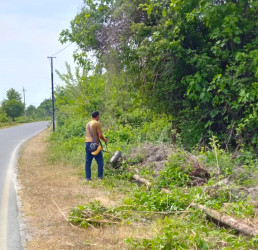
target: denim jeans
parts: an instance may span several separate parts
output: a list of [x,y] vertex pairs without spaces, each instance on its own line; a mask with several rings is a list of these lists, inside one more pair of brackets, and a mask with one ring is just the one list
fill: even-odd
[[93,158],[95,158],[96,161],[98,166],[98,178],[103,178],[103,170],[104,162],[102,150],[98,155],[94,156],[92,155],[90,150],[90,142],[86,142],[85,147],[86,154],[85,171],[86,175],[86,179],[91,179],[91,166]]

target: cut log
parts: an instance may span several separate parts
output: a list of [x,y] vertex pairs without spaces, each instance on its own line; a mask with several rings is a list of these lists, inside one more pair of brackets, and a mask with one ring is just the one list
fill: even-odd
[[140,172],[138,168],[135,168],[134,170],[136,174],[139,174]]
[[219,212],[215,210],[204,207],[203,205],[193,204],[193,207],[205,212],[208,216],[236,230],[246,235],[254,237],[258,235],[258,229],[251,226],[242,221],[240,221],[228,215],[222,214]]
[[163,188],[160,190],[164,193],[171,194],[170,190],[166,189],[167,188]]
[[146,185],[148,189],[149,187],[150,189],[151,183],[149,181],[143,178],[136,174],[132,176],[132,178],[142,184]]

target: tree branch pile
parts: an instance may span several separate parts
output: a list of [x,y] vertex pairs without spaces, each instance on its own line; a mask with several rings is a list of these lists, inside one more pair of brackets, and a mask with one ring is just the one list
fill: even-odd
[[72,209],[69,218],[69,222],[79,225],[82,227],[86,228],[90,226],[94,228],[95,228],[96,225],[98,227],[104,224],[119,224],[124,220],[125,216],[125,215],[122,211],[112,210],[114,209],[109,209],[101,205],[99,201],[89,203],[85,206],[79,206],[75,208]]

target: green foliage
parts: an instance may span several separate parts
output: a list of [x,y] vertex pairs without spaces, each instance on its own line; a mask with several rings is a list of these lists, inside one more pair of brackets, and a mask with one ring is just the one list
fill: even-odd
[[58,134],[64,139],[75,139],[73,138],[78,137],[80,138],[84,137],[85,131],[85,120],[83,119],[79,119],[76,117],[71,116],[65,120],[63,126],[58,127],[57,130]]
[[7,99],[2,102],[2,108],[6,115],[11,118],[12,118],[13,122],[17,116],[18,118],[24,111],[24,106],[21,100],[21,95],[16,91],[12,88],[11,89],[7,91],[6,96],[7,94]]
[[[110,151],[120,150],[125,151],[137,144],[146,141],[158,143],[159,142],[169,142],[170,127],[169,116],[162,114],[158,114],[142,106],[142,102],[139,96],[132,92],[128,98],[128,87],[125,78],[120,77],[118,80],[115,76],[111,76],[107,74],[101,75],[91,75],[85,70],[76,69],[74,73],[72,73],[70,66],[66,64],[67,70],[67,74],[59,75],[66,85],[57,89],[56,94],[56,107],[57,127],[55,135],[51,137],[55,147],[50,146],[53,151],[53,158],[59,158],[63,155],[65,161],[75,160],[78,164],[83,164],[84,158],[79,156],[84,151],[83,140],[86,124],[90,119],[92,110],[99,110],[101,114],[101,121],[103,125],[104,135],[109,138],[108,149]],[[108,161],[110,156],[105,154],[105,160]],[[75,145],[80,141],[81,145]],[[54,149],[58,146],[58,151]]]
[[7,113],[1,112],[0,113],[0,122],[4,123],[9,122],[9,120],[6,114]]
[[99,223],[97,221],[102,219],[101,214],[108,210],[103,206],[101,205],[99,201],[95,201],[97,202],[91,202],[84,206],[80,206],[76,207],[71,210],[70,215],[69,221],[75,223],[80,224],[81,227],[85,227],[85,228],[89,226],[89,222],[87,220],[88,218],[83,219],[83,212],[87,215],[87,211],[90,215],[91,218],[92,216],[92,220],[96,219],[95,223],[92,224],[95,225],[99,225]]
[[256,185],[258,178],[258,160],[256,159],[257,160],[253,160],[247,164],[241,165],[240,169],[239,167],[238,170],[239,171],[235,171],[232,176],[236,181],[238,185],[243,185],[248,187]]
[[26,115],[29,117],[35,117],[37,109],[35,106],[31,105],[29,105],[26,110]]
[[51,99],[46,99],[42,102],[41,103],[38,108],[32,105],[28,106],[26,110],[26,117],[22,117],[23,113],[25,116],[24,104],[22,103],[22,99],[20,94],[12,88],[11,89],[7,91],[7,99],[2,102],[2,106],[0,109],[0,122],[5,123],[10,121],[10,117],[14,123],[15,119],[19,123],[30,122],[43,119],[45,120],[50,118],[51,115],[52,117],[52,103]]
[[7,96],[7,100],[11,100],[22,101],[22,99],[20,93],[15,90],[15,89],[12,88],[8,90],[6,94]]
[[[109,138],[108,151],[113,152],[120,149],[125,155],[133,148],[147,141],[154,144],[176,142],[181,148],[175,149],[157,178],[150,166],[139,168],[140,174],[152,182],[151,190],[130,181],[133,173],[127,171],[142,163],[143,156],[139,155],[121,163],[121,169],[110,169],[108,164],[111,154],[105,154],[105,170],[106,180],[84,184],[107,188],[112,192],[120,192],[125,194],[124,205],[140,212],[187,212],[184,216],[171,216],[160,219],[160,232],[153,238],[140,241],[131,238],[126,241],[131,248],[154,249],[176,249],[183,248],[208,249],[219,248],[232,249],[236,248],[255,249],[257,238],[250,239],[240,235],[235,235],[235,231],[217,227],[214,223],[208,222],[201,213],[190,207],[191,203],[197,203],[240,218],[254,216],[254,208],[248,201],[243,193],[238,191],[239,185],[252,186],[257,180],[257,123],[257,23],[256,18],[258,4],[254,1],[221,1],[205,0],[185,1],[155,0],[133,1],[95,1],[85,0],[85,5],[71,23],[71,30],[63,31],[60,38],[62,42],[70,41],[76,43],[80,49],[73,55],[80,66],[73,71],[67,63],[67,73],[58,75],[65,84],[57,89],[56,96],[57,120],[57,132],[51,135],[50,158],[72,163],[81,168],[80,172],[83,176],[84,154],[84,135],[85,127],[93,110],[99,110],[105,136]],[[121,211],[106,208],[98,203],[91,203],[71,210],[70,221],[84,227],[89,226],[89,218],[83,213],[90,213],[93,226],[100,225],[104,213],[111,213],[121,216]],[[188,185],[191,180],[189,173],[193,168],[183,147],[195,150],[195,155],[201,163],[211,170],[211,178],[205,187],[192,187]],[[230,180],[232,186],[223,186],[214,191],[211,187],[226,178]],[[86,52],[91,52],[94,57],[95,67],[87,57]],[[162,188],[169,188],[170,194],[162,192]]]
[[249,203],[250,202],[242,200],[234,203],[229,203],[221,209],[223,213],[224,212],[225,212],[229,215],[243,219],[247,218],[248,217],[254,217],[255,209],[254,205]]
[[6,113],[7,116],[11,117],[14,122],[15,118],[19,116],[23,113],[24,107],[23,103],[19,101],[15,100],[5,100],[7,101],[3,101],[2,105],[5,113]]
[[212,167],[216,166],[217,167],[213,170],[218,174],[222,174],[223,176],[227,176],[231,174],[234,167],[234,163],[232,159],[232,155],[226,152],[221,147],[218,143],[218,141],[215,136],[210,137],[210,141],[209,145],[211,146],[211,150],[207,150],[205,151],[203,147],[200,152],[200,153],[202,157],[201,158],[205,164],[206,165],[210,167]]
[[[255,147],[257,140],[257,97],[257,24],[256,19],[258,7],[256,1],[221,1],[205,0],[189,1],[181,0],[172,2],[167,0],[121,1],[109,1],[100,2],[85,1],[85,6],[72,22],[70,30],[64,30],[61,34],[61,42],[73,41],[82,49],[75,54],[75,59],[82,65],[89,65],[85,57],[85,51],[94,51],[97,57],[98,67],[105,67],[110,74],[115,70],[121,74],[126,73],[130,89],[134,88],[139,92],[144,104],[156,111],[173,115],[174,128],[181,132],[182,142],[189,148],[199,143],[207,144],[209,136],[208,131],[212,131],[218,138],[222,146],[228,150],[235,148],[237,144],[246,147]],[[132,116],[133,120],[127,119],[128,124],[139,124]]]
[[[143,189],[135,189],[133,193],[132,192],[132,196],[125,199],[125,204],[127,205],[131,205],[133,204],[139,206],[139,209],[150,211],[180,211],[185,209],[189,204],[190,199],[194,198],[189,195],[188,191],[187,193],[186,191],[184,195],[182,195],[182,189],[174,189],[172,195],[169,195],[160,191],[160,189],[159,189],[154,188],[149,191],[147,191]],[[191,196],[193,193],[192,191]]]
[[35,117],[38,118],[47,119],[52,116],[52,100],[50,99],[45,99],[45,100],[41,102],[39,106],[38,105],[37,109],[35,113]]
[[33,122],[36,120],[30,117],[21,116],[19,117],[14,121],[17,123],[26,123]]
[[106,224],[117,224],[121,223],[126,220],[129,216],[127,212],[122,209],[118,208],[108,208],[104,206],[98,201],[94,201],[87,204],[83,206],[81,205],[76,207],[71,210],[69,217],[69,221],[76,224],[79,224],[81,227],[86,228],[90,226],[100,226]]
[[157,185],[162,188],[163,187],[167,187],[172,189],[174,186],[183,187],[188,185],[190,180],[189,173],[192,168],[191,166],[187,164],[187,157],[186,152],[182,151],[178,151],[180,152],[173,153],[167,163],[163,170],[161,171],[159,176],[157,180]]
[[198,212],[196,212],[191,215],[186,216],[182,219],[177,217],[167,218],[160,220],[156,225],[162,228],[159,233],[153,239],[149,239],[137,240],[133,238],[129,238],[124,241],[127,243],[130,248],[137,249],[199,249],[255,249],[258,243],[257,238],[250,239],[244,236],[239,236],[232,234],[228,233],[227,229],[219,228],[211,222],[206,222],[204,217]]

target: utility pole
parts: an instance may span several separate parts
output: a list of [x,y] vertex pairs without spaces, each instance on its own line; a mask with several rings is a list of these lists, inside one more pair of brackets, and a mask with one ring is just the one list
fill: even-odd
[[23,92],[24,104],[24,108],[25,116],[26,118],[26,108],[25,97],[25,93],[26,89],[25,91],[24,86],[22,90]]
[[52,94],[52,114],[53,128],[53,132],[55,132],[55,113],[54,98],[54,83],[53,68],[53,58],[57,58],[55,57],[51,57],[53,56],[49,57],[48,57],[51,61],[51,78]]

